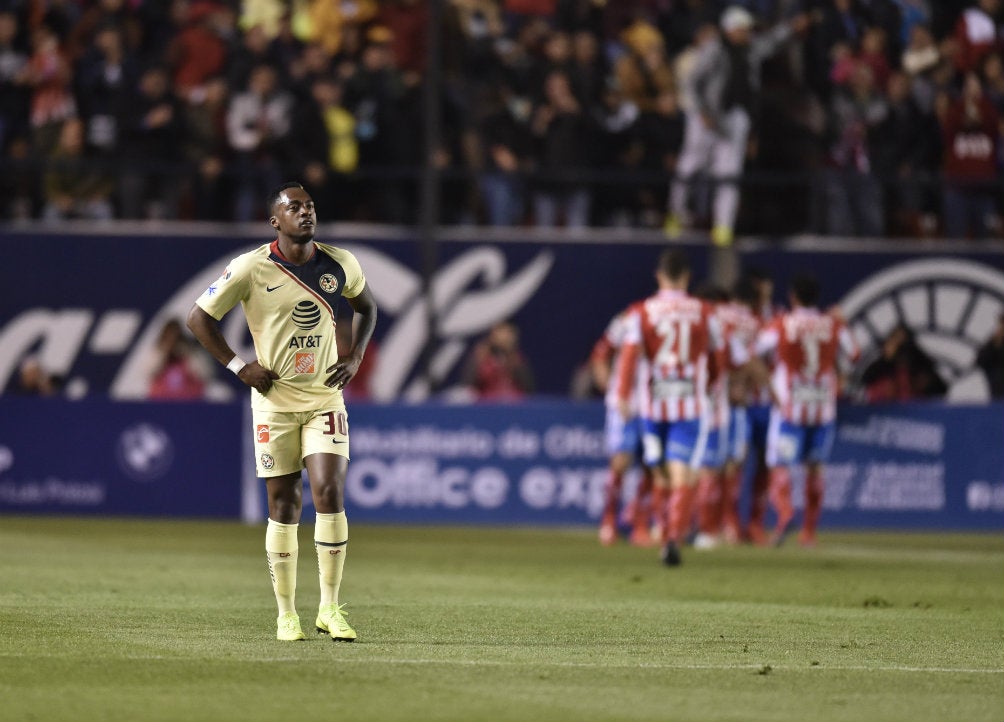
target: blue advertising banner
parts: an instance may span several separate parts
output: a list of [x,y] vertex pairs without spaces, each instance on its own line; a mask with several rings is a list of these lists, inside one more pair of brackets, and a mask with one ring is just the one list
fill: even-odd
[[239,518],[241,487],[243,412],[238,404],[123,403],[93,398],[74,403],[64,399],[0,398],[0,513],[98,515],[119,515]]
[[[355,519],[370,521],[442,523],[545,524],[595,524],[600,516],[607,473],[602,430],[604,411],[599,403],[531,403],[508,406],[373,406],[359,405],[350,412],[352,455],[346,493],[347,505]],[[1004,405],[955,407],[938,404],[908,404],[895,406],[842,406],[833,456],[827,467],[822,527],[839,528],[1004,530]],[[801,473],[793,473],[796,507],[803,508]]]
[[[659,234],[595,230],[581,237],[519,231],[455,230],[439,243],[433,300],[438,321],[435,339],[428,339],[419,242],[409,229],[358,229],[323,228],[319,238],[347,248],[358,255],[381,312],[371,356],[376,360],[368,391],[377,401],[418,401],[451,395],[472,345],[498,321],[512,319],[520,330],[523,349],[535,373],[539,394],[567,397],[572,379],[614,313],[654,290],[653,268],[665,241]],[[194,224],[173,231],[145,232],[139,225],[116,226],[108,232],[6,232],[3,241],[18,254],[18,272],[6,274],[0,288],[0,392],[12,389],[22,361],[31,355],[64,380],[70,395],[107,394],[119,400],[146,397],[148,358],[166,321],[185,317],[192,304],[234,256],[271,240],[268,227],[241,229]],[[949,399],[971,401],[987,399],[986,383],[973,365],[976,349],[987,339],[1004,305],[1004,244],[991,242],[962,249],[956,244],[840,239],[740,242],[739,264],[766,269],[776,279],[775,300],[785,302],[787,281],[799,270],[811,270],[821,279],[824,305],[840,303],[868,360],[895,324],[909,326],[949,384]],[[238,308],[225,319],[223,330],[232,347],[247,359],[254,351]],[[707,247],[691,245],[695,287],[707,277],[709,258]],[[239,389],[233,377],[217,369],[212,398],[226,398]],[[428,346],[437,383],[430,389],[421,358]]]
[[[488,524],[595,524],[601,512],[608,465],[603,442],[604,409],[600,403],[555,401],[507,405],[355,404],[350,407],[351,460],[346,488],[346,505],[353,519],[361,522]],[[265,520],[264,484],[255,480],[246,401],[221,404],[115,402],[99,398],[74,401],[5,397],[0,400],[0,513],[23,513],[243,518],[253,522]],[[977,406],[926,404],[841,407],[836,443],[827,471],[822,527],[843,528],[1004,530],[1004,403]],[[795,473],[795,503],[801,509],[801,477]],[[626,483],[625,498],[630,495],[636,476]]]

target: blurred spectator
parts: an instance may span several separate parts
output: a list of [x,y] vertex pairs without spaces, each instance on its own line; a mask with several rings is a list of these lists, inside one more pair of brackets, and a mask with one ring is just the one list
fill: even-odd
[[[345,102],[356,117],[356,135],[359,146],[359,164],[361,170],[398,170],[407,162],[415,148],[414,130],[409,126],[409,119],[414,117],[413,107],[408,104],[415,96],[408,94],[402,77],[394,66],[390,48],[391,34],[381,25],[368,30],[360,61],[345,86]],[[400,181],[370,177],[366,179],[361,198],[369,217],[392,223],[406,222],[409,213],[406,193]]]
[[869,364],[862,373],[861,382],[864,387],[866,399],[871,402],[905,401],[945,396],[947,386],[938,373],[934,361],[917,343],[912,331],[904,325],[898,325],[887,337],[882,344],[880,356]]
[[[638,106],[622,92],[616,80],[611,80],[602,96],[600,104],[593,111],[597,136],[597,169],[614,176],[615,181],[620,181],[641,166],[643,149],[638,135],[639,111]],[[624,227],[633,225],[637,210],[638,191],[636,187],[622,182],[615,182],[608,185],[594,186],[595,201],[594,214],[601,225]]]
[[929,198],[933,186],[939,146],[937,139],[937,124],[933,116],[922,113],[910,92],[909,78],[904,74],[897,71],[891,75],[888,84],[888,115],[874,128],[872,141],[875,173],[885,184],[886,217],[890,219],[890,232],[897,235],[924,235],[932,224],[920,217],[931,210],[933,203]]
[[235,21],[230,11],[206,0],[197,0],[196,2],[180,4],[179,19],[183,26],[173,39],[167,52],[167,61],[173,72],[172,80],[174,89],[179,96],[184,97],[207,81],[223,72],[228,56],[228,36]]
[[230,87],[222,76],[206,80],[199,92],[192,92],[183,106],[184,126],[183,156],[193,171],[188,191],[191,199],[194,218],[201,220],[227,220],[233,217],[228,195],[225,168],[229,153],[226,130],[226,120]]
[[196,400],[204,398],[207,382],[212,377],[212,366],[208,358],[192,340],[185,335],[182,325],[178,319],[170,319],[163,326],[149,360],[148,370],[149,382],[147,397],[152,400]]
[[520,348],[518,328],[510,322],[501,322],[492,327],[487,336],[474,346],[463,371],[463,382],[471,391],[478,401],[516,401],[533,392],[534,384],[532,371]]
[[69,34],[66,44],[68,54],[73,61],[82,57],[94,43],[96,36],[104,30],[110,28],[116,29],[121,35],[128,52],[134,52],[142,47],[144,30],[140,19],[135,9],[136,5],[125,0],[98,0],[94,2],[83,4],[84,10]]
[[867,23],[867,18],[854,0],[831,0],[824,3],[819,15],[819,22],[811,30],[805,47],[807,72],[810,87],[825,100],[828,99],[831,87],[830,78],[834,55],[834,49],[839,43],[852,54],[859,48]]
[[58,37],[49,27],[42,25],[35,30],[32,36],[32,52],[22,78],[31,89],[31,112],[30,118],[33,145],[38,152],[46,154],[52,151],[60,134],[64,121],[76,115],[76,108],[71,91],[72,69],[59,47]]
[[0,150],[5,149],[11,139],[24,134],[27,128],[29,103],[30,97],[26,87],[26,75],[25,71],[28,61],[28,56],[19,42],[19,26],[16,13],[0,9]]
[[810,22],[808,16],[799,15],[763,34],[754,35],[754,17],[739,5],[732,5],[722,14],[720,22],[723,37],[710,39],[701,46],[689,78],[689,99],[695,106],[688,111],[683,146],[677,168],[678,178],[671,186],[666,230],[671,237],[679,235],[683,227],[690,225],[688,210],[688,192],[694,175],[706,170],[715,183],[713,209],[712,242],[725,246],[732,243],[740,196],[737,180],[743,169],[751,128],[757,117],[762,62],[775,52],[797,32],[805,30]]
[[836,235],[877,237],[883,233],[882,199],[881,188],[873,174],[872,141],[871,135],[888,116],[888,103],[875,85],[871,67],[858,62],[853,69],[847,88],[838,88],[833,95],[829,110],[829,136],[833,139],[830,151],[830,168],[826,175],[826,232]]
[[105,220],[113,218],[113,209],[111,201],[113,183],[93,165],[84,153],[84,129],[81,120],[74,118],[65,121],[62,125],[57,146],[52,154],[44,180],[46,204],[42,215],[47,220],[84,219],[91,220]]
[[966,73],[978,70],[983,59],[987,54],[1002,49],[1000,35],[997,25],[999,13],[1001,9],[1001,0],[978,0],[975,4],[963,11],[956,23],[952,37],[954,58],[954,63],[959,72]]
[[35,216],[37,208],[41,207],[40,196],[41,191],[38,170],[31,153],[30,145],[26,136],[15,136],[7,141],[0,161],[9,172],[0,174],[0,216],[9,219],[26,220]]
[[175,174],[179,160],[183,130],[183,118],[178,101],[171,92],[168,73],[165,68],[151,67],[142,73],[123,120],[122,145],[126,164],[121,173],[119,183],[122,217],[130,219],[148,218],[167,219],[176,217],[179,187]]
[[625,30],[622,35],[627,51],[617,62],[614,68],[614,74],[621,91],[640,111],[652,111],[659,95],[675,90],[675,77],[666,52],[664,39],[655,27],[643,21],[637,21]]
[[590,168],[590,151],[593,147],[593,130],[590,119],[572,92],[567,75],[560,71],[554,71],[545,79],[544,100],[535,108],[530,128],[537,146],[536,167],[541,174],[536,183],[533,195],[534,220],[538,227],[555,227],[562,221],[567,228],[581,228],[589,225],[592,198],[589,186],[575,172]]
[[[641,169],[651,174],[662,173],[670,175],[675,174],[678,158],[683,142],[685,121],[675,93],[668,91],[659,95],[652,110],[641,113],[637,126],[637,135],[641,148]],[[654,182],[642,187],[639,200],[643,226],[657,227],[661,224],[665,202],[665,183]]]
[[1004,314],[1000,314],[993,331],[987,341],[978,351],[976,364],[985,375],[990,391],[991,397],[995,399],[1004,399]]
[[279,86],[276,72],[270,65],[259,65],[252,70],[246,90],[231,97],[226,120],[228,141],[234,152],[236,183],[235,216],[237,221],[252,221],[259,217],[260,199],[280,183],[281,170],[280,159],[292,123],[293,97]]
[[77,67],[76,76],[76,89],[77,105],[86,129],[87,145],[104,160],[112,160],[121,149],[120,142],[123,131],[122,124],[125,117],[131,110],[132,92],[137,81],[138,69],[135,57],[126,51],[121,32],[112,26],[100,29],[95,33],[92,44],[84,53]]
[[911,79],[911,90],[921,109],[925,112],[931,112],[934,106],[935,86],[934,73],[942,61],[941,53],[929,28],[924,25],[917,25],[912,28],[909,41],[901,60],[902,68]]
[[37,356],[32,355],[25,358],[20,364],[17,381],[13,390],[15,394],[30,396],[51,396],[56,394],[60,388],[59,379],[48,372],[42,365]]
[[395,65],[405,76],[413,76],[415,83],[425,71],[427,50],[428,0],[384,0],[381,4],[376,18],[378,23],[389,30],[392,39],[390,43]]
[[1004,60],[1001,53],[993,53],[985,57],[982,67],[982,76],[984,83],[984,91],[986,97],[994,107],[1000,117],[1004,120]]
[[246,87],[253,68],[260,65],[268,65],[277,66],[277,60],[273,57],[271,39],[262,25],[254,25],[244,31],[235,47],[230,51],[226,66],[226,72],[230,87],[239,88]]
[[350,218],[356,201],[353,184],[346,179],[358,168],[359,150],[355,135],[355,118],[343,105],[344,86],[331,77],[315,79],[311,87],[312,103],[304,107],[296,114],[292,134],[296,141],[290,144],[290,170],[293,176],[303,178],[323,212],[343,219]]
[[965,79],[962,95],[941,112],[944,153],[943,172],[945,182],[943,208],[946,236],[962,238],[972,235],[981,238],[1000,231],[1000,222],[997,195],[999,190],[998,153],[1000,138],[1000,116],[985,95],[979,77],[974,73],[969,73]]
[[494,226],[519,225],[525,214],[525,184],[522,173],[528,166],[530,138],[528,119],[520,110],[528,107],[506,87],[501,87],[490,97],[479,125],[482,147],[482,157],[479,183],[487,224]]
[[372,19],[378,11],[378,3],[374,0],[354,0],[350,2],[334,2],[330,0],[308,0],[304,4],[305,12],[294,7],[293,31],[300,40],[306,43],[320,43],[330,56],[340,53],[346,34],[353,32]]
[[598,39],[593,33],[585,30],[579,30],[572,37],[572,54],[568,72],[573,91],[578,98],[589,107],[598,102],[601,94],[606,86],[606,71]]

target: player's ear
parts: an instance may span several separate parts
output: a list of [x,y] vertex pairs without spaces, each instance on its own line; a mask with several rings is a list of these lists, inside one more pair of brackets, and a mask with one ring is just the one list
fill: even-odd
[[269,219],[269,223],[273,228],[278,229],[278,220],[276,216],[271,216]]

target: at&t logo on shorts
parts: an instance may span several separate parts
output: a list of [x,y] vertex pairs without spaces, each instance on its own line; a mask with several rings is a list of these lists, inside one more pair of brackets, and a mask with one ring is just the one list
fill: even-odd
[[272,469],[275,463],[274,459],[270,454],[266,453],[262,453],[260,457],[260,462],[263,469],[268,470]]

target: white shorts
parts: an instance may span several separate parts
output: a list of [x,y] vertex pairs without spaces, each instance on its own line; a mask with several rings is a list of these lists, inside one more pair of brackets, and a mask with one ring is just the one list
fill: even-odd
[[336,408],[332,410],[297,412],[279,412],[252,410],[256,469],[259,477],[274,477],[301,471],[304,467],[303,458],[314,453],[332,453],[349,458],[349,439],[347,414],[344,408]]

